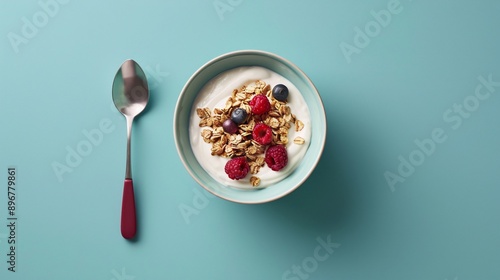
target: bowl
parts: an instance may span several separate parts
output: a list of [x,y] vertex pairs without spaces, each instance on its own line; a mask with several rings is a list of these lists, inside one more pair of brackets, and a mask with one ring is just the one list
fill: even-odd
[[[269,202],[280,198],[290,193],[299,187],[311,174],[320,159],[324,148],[326,137],[326,116],[321,98],[314,85],[304,72],[291,62],[275,54],[257,50],[242,50],[223,54],[209,61],[198,69],[185,84],[176,103],[173,124],[175,143],[180,158],[188,172],[199,185],[212,194],[226,200],[238,203],[253,204]],[[311,120],[311,138],[306,152],[301,162],[290,175],[269,187],[250,190],[243,190],[223,185],[213,178],[200,164],[196,158],[190,143],[189,125],[194,102],[202,88],[213,78],[223,72],[241,66],[260,66],[275,72],[288,79],[301,93],[309,109]]]

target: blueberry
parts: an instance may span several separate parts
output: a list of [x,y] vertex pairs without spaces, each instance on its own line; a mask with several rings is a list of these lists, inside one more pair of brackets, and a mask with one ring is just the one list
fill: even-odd
[[288,89],[285,85],[281,84],[278,84],[273,88],[272,93],[274,98],[280,101],[285,101],[287,98],[289,93]]
[[247,117],[247,111],[241,108],[238,108],[234,110],[233,111],[231,114],[231,119],[234,123],[239,124],[244,123]]
[[228,119],[224,121],[222,125],[224,131],[228,133],[233,134],[237,132],[238,131],[238,127],[236,123],[230,119]]

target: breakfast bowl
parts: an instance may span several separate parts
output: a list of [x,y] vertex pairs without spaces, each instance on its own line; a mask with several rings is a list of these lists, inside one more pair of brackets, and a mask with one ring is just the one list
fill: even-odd
[[[180,158],[186,169],[196,182],[209,192],[223,199],[237,203],[252,204],[269,202],[287,195],[303,184],[313,171],[321,157],[326,139],[326,116],[321,98],[314,85],[304,72],[291,62],[273,53],[255,50],[242,50],[224,54],[209,61],[199,68],[186,83],[181,92],[175,107],[173,128],[176,147]],[[250,162],[250,172],[245,176],[235,179],[227,171],[227,161],[240,157]],[[225,120],[233,120],[234,115],[229,114],[239,106],[247,111],[245,123],[239,124],[237,132],[231,132],[229,128],[219,125]],[[270,104],[271,111],[255,116],[254,103],[248,101],[256,95],[267,96]],[[282,163],[267,158],[272,146],[284,146],[289,156],[275,171],[276,164]],[[266,146],[255,132],[257,123],[267,123],[273,143]],[[286,96],[275,95],[278,86],[286,88]],[[247,149],[243,152],[235,148],[238,143]],[[220,147],[221,137],[228,144]],[[234,149],[227,147],[230,142]],[[246,132],[248,127],[254,130]],[[253,145],[257,147],[247,148]]]

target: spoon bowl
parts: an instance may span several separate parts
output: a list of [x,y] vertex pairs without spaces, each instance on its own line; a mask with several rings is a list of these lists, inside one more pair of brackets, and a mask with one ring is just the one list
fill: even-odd
[[133,238],[136,233],[136,217],[135,202],[131,169],[131,131],[134,118],[144,110],[149,100],[149,91],[146,76],[141,67],[133,60],[126,60],[117,72],[114,79],[112,89],[112,98],[116,108],[125,116],[127,123],[127,148],[126,169],[124,187],[122,202],[121,225],[121,232],[123,237],[127,239]]
[[126,116],[135,117],[143,111],[149,100],[149,93],[146,75],[140,66],[133,60],[126,60],[122,65],[115,76],[115,78],[113,83],[112,96],[113,101],[117,109]]

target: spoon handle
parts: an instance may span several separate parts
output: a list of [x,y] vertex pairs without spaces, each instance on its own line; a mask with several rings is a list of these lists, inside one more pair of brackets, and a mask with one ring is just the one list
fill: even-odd
[[133,183],[132,179],[125,179],[124,185],[122,205],[121,222],[121,230],[122,236],[126,239],[130,239],[134,237],[136,233],[136,216],[135,201],[134,194]]

